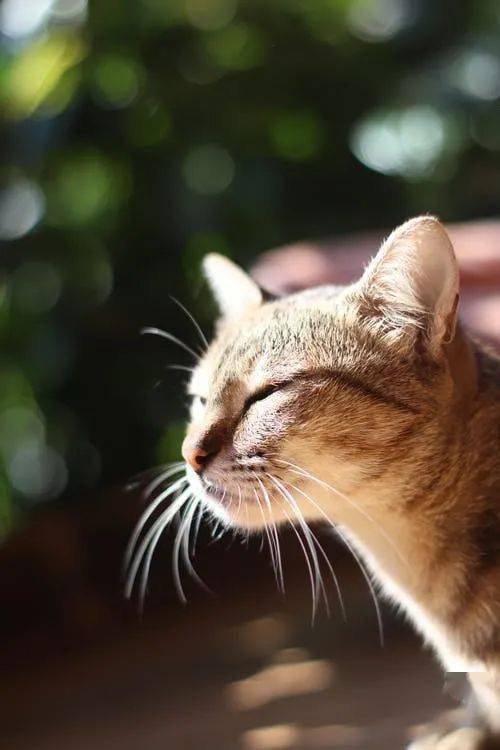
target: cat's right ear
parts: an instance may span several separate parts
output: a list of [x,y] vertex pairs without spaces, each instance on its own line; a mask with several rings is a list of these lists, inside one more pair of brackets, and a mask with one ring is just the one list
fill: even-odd
[[359,284],[368,317],[372,319],[382,333],[410,343],[418,331],[422,331],[431,350],[437,352],[443,344],[450,343],[454,338],[457,315],[459,284],[458,266],[451,242],[442,224],[434,217],[422,216],[413,219],[400,226],[390,235],[366,270]]
[[215,253],[210,253],[203,259],[203,271],[221,312],[224,317],[238,317],[253,308],[259,306],[268,299],[256,282],[242,269],[226,257]]

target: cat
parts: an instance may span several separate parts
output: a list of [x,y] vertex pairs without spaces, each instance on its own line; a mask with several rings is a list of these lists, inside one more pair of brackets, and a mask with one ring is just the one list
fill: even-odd
[[299,529],[312,520],[330,522],[367,566],[385,595],[407,615],[448,672],[467,672],[477,712],[470,726],[437,725],[409,746],[414,750],[472,750],[500,736],[500,360],[465,333],[458,319],[459,274],[454,251],[445,229],[435,217],[422,216],[404,223],[389,236],[357,282],[346,287],[328,286],[305,290],[280,299],[270,299],[244,271],[222,256],[211,254],[204,259],[204,270],[221,312],[212,343],[195,367],[188,387],[192,402],[190,420],[182,448],[190,490],[227,526],[267,532],[276,558],[275,526],[293,521]]

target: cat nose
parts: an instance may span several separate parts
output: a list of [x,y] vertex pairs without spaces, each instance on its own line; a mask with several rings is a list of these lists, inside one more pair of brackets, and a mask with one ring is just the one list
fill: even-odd
[[186,439],[183,443],[182,448],[182,454],[185,460],[194,471],[200,474],[203,470],[211,453],[199,446]]

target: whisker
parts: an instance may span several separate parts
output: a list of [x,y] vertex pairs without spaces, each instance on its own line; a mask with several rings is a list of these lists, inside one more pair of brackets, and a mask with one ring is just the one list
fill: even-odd
[[144,557],[152,543],[156,544],[159,538],[158,531],[163,531],[170,522],[187,501],[191,494],[191,490],[189,488],[182,491],[180,495],[175,499],[168,509],[163,512],[148,531],[136,552],[130,566],[125,590],[125,594],[127,598],[131,597],[137,575]]
[[263,530],[261,549],[261,551],[266,537],[267,539],[268,545],[273,571],[278,589],[280,588],[280,581],[279,581],[277,564],[275,554],[275,550],[268,524],[266,520],[262,505],[259,498],[256,488],[253,488],[254,495],[262,517],[263,523]]
[[147,486],[144,491],[144,495],[146,498],[150,497],[155,490],[163,483],[173,476],[181,471],[184,471],[186,467],[185,461],[180,461],[168,466],[165,471],[161,473],[153,480]]
[[[287,498],[296,516],[303,533],[304,537],[310,551],[311,559],[314,566],[317,596],[317,598],[321,591],[327,612],[329,615],[329,606],[328,599],[325,588],[318,559],[313,540],[315,536],[305,520],[295,500],[289,492],[283,486],[276,477],[268,474],[269,478],[273,479],[277,487],[283,496]],[[316,539],[318,546],[320,542]]]
[[262,491],[264,500],[268,510],[271,528],[271,532],[274,538],[274,545],[276,553],[277,571],[277,581],[278,589],[283,594],[285,593],[285,589],[283,569],[278,530],[272,516],[272,508],[269,496],[265,486],[257,474],[254,473]]
[[[347,618],[344,600],[341,591],[340,583],[331,563],[323,547],[315,535],[312,536],[318,547],[318,549],[325,561],[328,567],[335,586],[344,621],[347,622]],[[302,495],[308,500],[312,502],[310,497],[304,492],[302,490],[286,480],[280,480],[285,484],[289,486]]]
[[[300,547],[302,551],[308,572],[312,598],[312,622],[313,624],[316,616],[317,608],[316,585],[313,569],[310,561],[308,552],[300,534],[287,511],[283,506],[282,510],[290,526],[298,541]],[[285,502],[289,502],[286,499],[285,497]]]
[[356,510],[365,518],[375,526],[397,555],[403,564],[408,567],[408,562],[404,557],[391,538],[374,518],[363,508],[351,498],[346,495],[330,484],[312,474],[304,468],[283,459],[273,459],[292,467],[292,472],[301,476],[306,477],[314,481],[319,485],[333,492],[346,501],[352,507]]
[[170,364],[165,366],[165,369],[171,370],[175,370],[184,371],[189,373],[193,372],[195,368],[178,364]]
[[197,507],[198,514],[194,526],[193,536],[192,538],[191,555],[194,556],[195,554],[196,547],[200,526],[204,515],[205,509],[203,503],[200,501]]
[[379,603],[375,588],[369,574],[366,569],[359,555],[350,541],[338,525],[333,522],[317,502],[312,499],[309,495],[298,488],[296,488],[318,511],[329,524],[348,549],[356,561],[367,584],[372,598],[376,614],[380,640],[381,645],[384,646],[383,620]]
[[187,525],[182,544],[182,552],[184,561],[189,574],[199,585],[207,591],[211,591],[195,570],[191,561],[189,545],[191,531],[193,522],[195,515],[202,503],[202,501],[197,497],[193,497],[191,502],[186,511],[187,521]]
[[140,487],[143,483],[147,481],[150,476],[156,476],[160,473],[162,473],[170,468],[178,465],[181,466],[185,462],[176,462],[171,464],[162,464],[158,466],[152,467],[143,471],[139,472],[130,478],[124,486],[125,491],[131,491]]
[[170,299],[185,313],[193,324],[197,331],[205,348],[208,349],[209,345],[208,341],[204,333],[199,324],[193,315],[178,299],[171,295],[170,294]]
[[262,518],[263,524],[263,530],[261,536],[261,542],[259,552],[263,551],[266,539],[267,539],[268,545],[271,561],[272,566],[275,577],[276,577],[276,569],[274,555],[274,550],[273,546],[271,542],[269,531],[266,520],[264,514],[262,505],[255,487],[254,486],[253,490],[258,507]]
[[[184,538],[186,531],[188,531],[192,517],[190,513],[190,507],[188,507],[184,514],[178,529],[174,542],[172,556],[172,568],[175,587],[178,595],[183,604],[187,603],[187,600],[182,583],[180,573],[180,553],[185,543]],[[189,560],[188,567],[197,579],[198,577]],[[200,578],[199,581],[203,587],[208,588]]]
[[177,491],[183,484],[188,482],[187,476],[183,476],[170,485],[167,489],[160,493],[156,499],[150,503],[147,509],[141,516],[133,531],[127,546],[124,557],[124,567],[125,571],[128,569],[138,541],[144,527],[148,520],[161,503],[165,501],[168,497]]
[[198,361],[200,358],[199,354],[197,353],[190,347],[182,341],[172,334],[161,329],[154,327],[145,327],[141,329],[141,335],[156,335],[161,337],[171,342],[176,344],[192,356]]

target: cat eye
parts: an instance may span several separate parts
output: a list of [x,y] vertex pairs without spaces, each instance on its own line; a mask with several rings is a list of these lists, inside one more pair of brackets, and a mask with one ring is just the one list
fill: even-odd
[[192,398],[193,403],[197,401],[200,405],[204,407],[205,406],[207,402],[207,398],[194,394],[193,393]]
[[255,403],[263,400],[274,393],[278,390],[283,387],[284,384],[270,384],[258,390],[252,394],[246,399],[244,404],[243,411],[245,412]]

